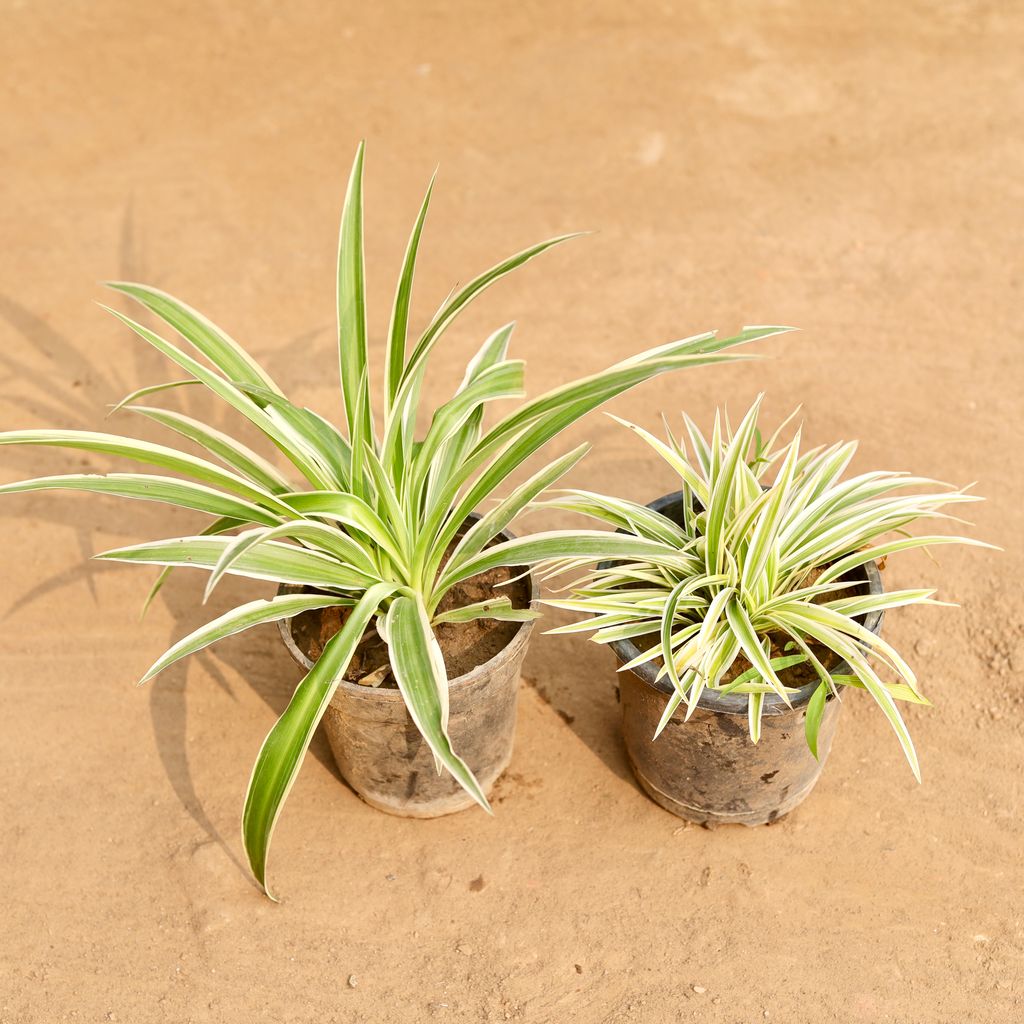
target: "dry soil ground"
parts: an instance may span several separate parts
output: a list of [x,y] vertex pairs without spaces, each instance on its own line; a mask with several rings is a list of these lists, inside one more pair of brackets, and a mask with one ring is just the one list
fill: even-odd
[[[683,407],[705,422],[718,401],[740,408],[765,389],[769,417],[803,404],[810,439],[863,438],[858,467],[905,468],[979,486],[978,534],[1008,549],[893,560],[888,583],[933,582],[962,607],[890,615],[886,635],[911,656],[936,707],[910,713],[926,781],[916,786],[884,721],[865,700],[849,699],[832,759],[816,793],[786,821],[760,830],[685,828],[637,791],[618,738],[609,653],[587,644],[538,635],[526,665],[516,755],[492,820],[477,812],[431,822],[394,820],[366,808],[338,779],[318,742],[282,819],[273,856],[280,906],[263,899],[241,868],[237,819],[252,757],[297,677],[272,627],[137,691],[131,683],[170,639],[202,621],[200,578],[182,575],[141,626],[134,620],[149,574],[84,561],[107,546],[190,530],[193,519],[153,506],[37,494],[3,500],[0,857],[6,884],[0,931],[0,1022],[559,1022],[1013,1022],[1024,1016],[1022,593],[1021,264],[1023,7],[1018,3],[520,3],[516,4],[4,2],[0,6],[0,134],[5,202],[0,210],[0,426],[62,425],[101,429],[104,407],[133,386],[174,377],[93,304],[103,277],[147,279],[191,300],[250,346],[304,403],[338,412],[332,344],[332,255],[343,184],[357,138],[368,137],[368,244],[375,353],[406,232],[434,163],[443,165],[417,287],[420,324],[453,284],[514,249],[564,229],[598,232],[547,257],[483,300],[440,354],[427,397],[444,397],[482,333],[513,317],[534,392],[671,336],[751,322],[792,322],[804,332],[765,346],[769,361],[663,378],[615,404],[615,412],[648,424]],[[652,457],[612,421],[597,415],[558,443],[596,442],[575,482],[647,499],[673,486]],[[3,480],[105,462],[5,449]],[[220,589],[213,611],[262,589],[235,582]]]

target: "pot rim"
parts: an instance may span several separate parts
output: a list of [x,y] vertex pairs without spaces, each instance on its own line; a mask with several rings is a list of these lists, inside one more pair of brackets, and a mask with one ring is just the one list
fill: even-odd
[[[449,691],[471,686],[493,671],[503,662],[515,657],[528,640],[536,620],[530,619],[519,623],[519,627],[507,645],[485,662],[467,672],[448,680]],[[338,686],[353,696],[385,701],[404,701],[404,697],[398,689],[365,686],[342,679]],[[307,672],[315,665],[296,644],[291,629],[292,618],[278,620],[277,626],[285,646],[294,661]],[[535,611],[539,603],[539,585],[533,570],[528,570],[530,600],[528,607]],[[299,593],[305,589],[304,585],[280,583],[277,594]],[[514,540],[515,534],[505,528],[497,536],[498,541]],[[479,514],[473,512],[466,521],[476,521],[481,518]]]
[[[721,694],[705,688],[698,700],[697,706],[703,710],[727,714],[747,715],[748,694]],[[629,670],[647,685],[666,695],[672,695],[675,689],[667,678],[656,679],[657,672],[650,662]],[[884,593],[881,576],[876,564],[872,561],[859,567],[855,572],[863,570],[864,580],[854,580],[855,583],[866,583],[872,596]],[[642,651],[631,639],[612,641],[609,645],[622,666],[638,656]],[[791,709],[777,693],[765,694],[762,710],[762,715],[781,715],[790,713]],[[645,506],[663,515],[682,500],[682,491],[677,491],[661,496]],[[813,681],[798,689],[791,695],[792,709],[798,709],[807,704],[820,683]],[[884,611],[876,610],[863,617],[863,625],[876,635],[880,635]],[[850,674],[852,670],[846,661],[842,661],[831,670],[834,674]],[[598,568],[610,568],[613,562],[601,562]],[[833,694],[829,692],[826,699],[833,700]]]

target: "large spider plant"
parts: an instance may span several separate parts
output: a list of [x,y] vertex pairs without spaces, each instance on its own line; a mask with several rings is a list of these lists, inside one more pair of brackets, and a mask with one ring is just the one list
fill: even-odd
[[[457,315],[490,285],[569,236],[555,238],[517,253],[451,294],[411,346],[407,344],[414,268],[431,192],[428,188],[408,242],[386,337],[380,422],[371,411],[363,262],[362,145],[351,172],[340,229],[337,298],[339,357],[345,428],[289,401],[268,374],[225,333],[185,303],[143,284],[115,283],[110,287],[137,301],[189,343],[205,362],[114,309],[109,311],[184,371],[185,379],[139,389],[119,404],[198,444],[223,465],[173,448],[111,434],[64,430],[27,430],[0,434],[0,444],[48,445],[122,456],[181,476],[128,473],[47,477],[6,485],[3,492],[64,488],[159,501],[205,513],[213,520],[201,533],[107,551],[99,558],[164,566],[149,599],[176,565],[208,569],[207,595],[225,573],[313,589],[238,606],[176,643],[144,674],[142,683],[184,656],[252,626],[333,605],[349,609],[343,627],[326,646],[262,745],[248,787],[242,822],[244,844],[252,871],[266,891],[267,855],[273,828],[313,734],[365,631],[374,625],[388,642],[391,669],[412,717],[437,759],[485,809],[488,802],[470,769],[451,748],[447,734],[448,692],[444,664],[432,629],[440,600],[459,582],[496,566],[526,566],[550,558],[646,557],[662,552],[664,544],[597,531],[550,532],[494,543],[504,526],[584,456],[586,444],[546,464],[466,528],[468,518],[525,460],[580,417],[613,397],[664,371],[738,358],[724,350],[785,329],[754,327],[724,341],[708,333],[652,349],[519,406],[485,430],[482,413],[489,402],[524,396],[524,363],[507,357],[511,323],[488,337],[471,361],[453,397],[435,409],[423,438],[414,438],[421,386],[429,356]],[[179,412],[136,403],[145,396],[200,382],[259,429],[298,471],[300,484],[232,437]],[[457,610],[458,618],[520,619],[531,612],[513,608],[507,596]]]
[[[952,543],[983,545],[978,541],[950,535],[909,536],[904,528],[918,519],[951,518],[940,511],[944,506],[977,500],[975,496],[928,479],[889,472],[871,472],[843,480],[857,444],[840,443],[801,452],[800,433],[780,446],[781,427],[765,442],[757,426],[760,397],[735,430],[717,413],[710,440],[685,416],[692,454],[666,425],[667,443],[636,425],[624,422],[665,460],[681,480],[682,517],[677,521],[639,504],[575,490],[542,504],[584,513],[633,537],[675,547],[675,558],[621,560],[592,570],[572,587],[571,598],[547,603],[589,614],[587,619],[551,630],[557,633],[594,631],[593,640],[603,644],[647,635],[653,642],[621,670],[659,659],[658,679],[668,676],[674,688],[654,737],[658,735],[685,700],[688,721],[704,691],[747,694],[750,739],[759,741],[764,694],[775,693],[789,706],[794,688],[779,675],[797,664],[809,663],[819,681],[806,714],[806,741],[816,757],[818,729],[827,696],[841,685],[867,689],[893,727],[915,775],[920,782],[919,762],[896,700],[924,703],[913,672],[896,650],[858,621],[868,613],[910,604],[935,604],[932,589],[908,589],[876,594],[851,593],[860,566],[899,551]],[[885,682],[868,661],[871,654],[900,680]],[[845,660],[851,673],[830,671]],[[579,565],[568,561],[555,570]]]

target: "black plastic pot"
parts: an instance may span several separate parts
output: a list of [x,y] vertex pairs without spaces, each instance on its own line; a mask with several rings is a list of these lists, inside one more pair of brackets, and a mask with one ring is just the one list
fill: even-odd
[[[734,823],[753,826],[773,822],[796,807],[812,790],[828,757],[842,703],[829,693],[821,722],[816,760],[808,748],[804,731],[807,704],[819,684],[816,680],[793,693],[791,708],[775,694],[765,695],[760,740],[755,745],[748,735],[747,696],[704,690],[688,723],[680,710],[671,720],[657,740],[652,739],[673,689],[668,678],[656,679],[657,667],[651,662],[618,676],[625,746],[636,777],[647,794],[662,807],[685,819],[707,825]],[[862,586],[865,593],[880,594],[883,589],[878,568],[871,561],[849,575],[851,586]],[[673,519],[680,520],[683,496],[678,491],[651,502],[648,507]],[[629,639],[610,644],[622,665],[640,655],[640,649]],[[878,635],[881,631],[881,611],[863,617],[863,625]],[[845,661],[832,670],[837,674],[851,673]]]

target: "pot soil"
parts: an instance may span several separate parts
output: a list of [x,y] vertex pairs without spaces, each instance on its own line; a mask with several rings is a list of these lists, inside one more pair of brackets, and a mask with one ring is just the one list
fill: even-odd
[[[732,823],[752,826],[774,822],[805,800],[816,783],[829,753],[842,705],[830,692],[820,723],[817,761],[806,744],[804,729],[807,705],[819,682],[805,664],[779,673],[783,684],[798,687],[790,708],[774,693],[764,698],[761,737],[756,745],[749,739],[746,696],[704,690],[688,723],[681,712],[675,714],[657,740],[652,739],[674,687],[668,679],[656,680],[658,665],[652,661],[620,675],[619,689],[625,746],[640,787],[659,805],[682,818],[709,826]],[[881,577],[875,564],[870,562],[849,574],[852,593],[882,593]],[[681,494],[677,492],[655,500],[647,506],[678,521],[682,514]],[[636,641],[624,640],[611,645],[621,665],[637,657],[642,649]],[[882,613],[878,611],[860,619],[868,629],[880,634]],[[838,674],[850,674],[849,666],[835,657],[825,666]],[[750,666],[738,660],[733,670],[738,674]]]
[[[386,646],[371,627],[358,648],[323,717],[323,726],[341,775],[363,800],[377,809],[405,817],[432,818],[467,809],[476,803],[447,772],[438,775],[432,752],[414,724],[389,669]],[[443,623],[435,629],[449,677],[449,734],[454,751],[467,763],[487,795],[510,762],[513,747],[519,677],[534,622],[505,622],[477,620],[466,623]],[[538,597],[533,575],[507,584],[524,569],[503,567],[467,579],[447,594],[439,608],[443,611],[499,596],[508,596],[516,608],[531,607]],[[296,662],[308,671],[342,622],[341,609],[306,612],[278,624],[285,644]],[[295,593],[307,588],[282,585],[280,593]],[[505,531],[494,543],[512,538]]]

